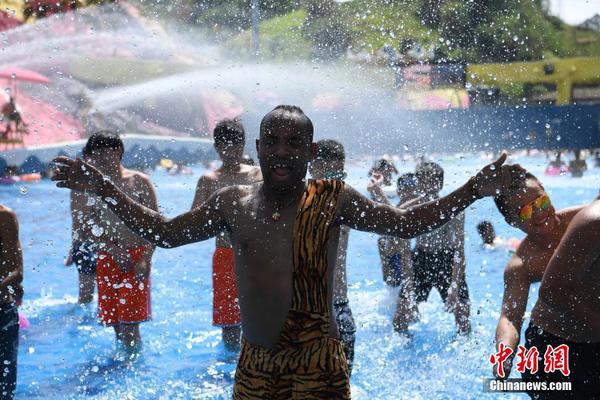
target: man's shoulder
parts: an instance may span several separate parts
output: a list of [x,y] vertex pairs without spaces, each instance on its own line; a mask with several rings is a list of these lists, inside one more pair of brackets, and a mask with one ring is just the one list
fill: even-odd
[[517,248],[515,253],[507,265],[505,271],[505,279],[507,274],[518,275],[526,274],[531,280],[539,280],[540,278],[536,278],[537,275],[542,274],[545,268],[548,254],[552,254],[554,249],[549,249],[546,247],[541,247],[528,236],[526,236],[521,242]]
[[133,182],[135,187],[139,189],[147,189],[150,187],[152,187],[152,183],[149,176],[141,172],[133,170],[130,170],[130,173],[129,178]]
[[507,264],[504,271],[504,279],[506,284],[512,283],[517,280],[522,281],[525,279],[529,280],[529,266],[522,256],[516,253],[511,258]]
[[214,170],[212,171],[208,171],[203,174],[199,179],[199,183],[203,182],[208,183],[218,182],[220,174],[218,171]]
[[0,204],[0,225],[2,225],[2,231],[11,230],[15,230],[18,225],[16,213],[10,208]]
[[214,193],[220,196],[226,196],[230,198],[239,198],[258,193],[262,182],[257,182],[255,183],[243,184],[231,185],[220,188]]
[[591,204],[580,204],[582,205],[573,206],[561,209],[556,212],[557,216],[559,216],[559,218],[565,218],[569,222],[581,211],[590,205]]
[[15,212],[13,210],[6,206],[0,204],[0,218],[4,219],[2,220],[9,219],[14,219],[16,216]]
[[588,232],[591,234],[592,230],[597,233],[600,228],[600,200],[595,200],[590,204],[584,207],[578,212],[573,217],[569,225],[569,229],[580,229],[578,230],[585,229],[585,230],[592,229]]
[[150,179],[147,175],[142,172],[135,170],[123,168],[123,170],[122,175],[123,179],[142,180],[148,182],[150,181]]
[[240,172],[245,173],[249,175],[261,175],[261,172],[260,167],[251,165],[242,164]]

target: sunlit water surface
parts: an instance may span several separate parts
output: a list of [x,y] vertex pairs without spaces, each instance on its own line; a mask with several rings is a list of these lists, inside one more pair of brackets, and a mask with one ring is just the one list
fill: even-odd
[[[236,355],[225,350],[220,340],[220,329],[211,326],[211,261],[215,242],[209,241],[170,250],[157,249],[154,258],[152,276],[153,320],[141,326],[144,345],[143,356],[130,368],[112,360],[115,353],[113,331],[96,325],[93,310],[81,310],[77,304],[77,275],[74,269],[64,267],[63,262],[70,243],[69,195],[46,181],[37,184],[0,187],[0,201],[15,209],[20,219],[25,262],[25,300],[22,309],[31,323],[30,328],[21,332],[17,399],[185,399],[189,398],[218,399],[231,397]],[[466,214],[467,279],[471,295],[473,332],[469,338],[456,338],[452,316],[444,312],[440,296],[434,290],[427,303],[420,305],[421,321],[410,328],[414,338],[407,340],[394,335],[391,322],[396,293],[383,285],[375,235],[353,231],[350,238],[348,261],[349,300],[358,326],[355,367],[352,382],[353,397],[357,399],[443,399],[528,398],[524,395],[484,393],[482,379],[490,377],[489,355],[493,350],[494,332],[501,304],[503,267],[510,257],[505,250],[483,251],[475,227],[483,218],[492,220],[499,235],[522,237],[521,233],[505,224],[490,200],[486,199],[469,208]],[[561,207],[588,201],[598,194],[599,172],[593,169],[582,179],[544,176],[545,156],[517,159],[541,177],[556,206]],[[203,170],[198,166],[192,176],[170,177],[160,170],[152,174],[162,211],[170,217],[186,210],[191,204],[196,181]],[[479,156],[443,157],[439,160],[446,169],[447,190],[454,187],[487,161]],[[368,164],[350,161],[348,182],[364,192]],[[538,294],[536,285],[530,292],[530,309]],[[414,163],[398,163],[401,172],[407,172]]]

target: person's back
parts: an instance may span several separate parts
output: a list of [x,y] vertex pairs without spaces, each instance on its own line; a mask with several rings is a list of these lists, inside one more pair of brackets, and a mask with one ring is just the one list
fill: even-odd
[[[526,371],[522,377],[527,381],[569,381],[572,385],[570,392],[529,393],[533,399],[592,399],[600,398],[600,249],[597,244],[600,239],[600,201],[597,200],[580,211],[573,219],[545,270],[539,292],[539,297],[532,311],[531,322],[526,332],[526,347],[530,349],[536,347],[543,354],[544,366],[535,371]],[[556,370],[549,364],[557,360]]]
[[[213,134],[215,149],[222,161],[222,165],[214,171],[206,173],[199,179],[191,209],[196,209],[215,192],[225,187],[236,185],[245,185],[261,181],[262,177],[260,169],[244,162],[245,131],[241,123],[237,120],[222,120],[215,126]],[[213,257],[213,325],[221,327],[223,340],[226,347],[231,350],[237,350],[239,346],[241,333],[241,318],[235,277],[234,256],[230,240],[226,232],[216,237],[216,247]]]
[[16,388],[18,343],[19,333],[19,321],[17,305],[21,301],[23,294],[22,282],[23,276],[23,266],[22,253],[19,241],[18,222],[15,213],[0,203],[0,365],[2,365],[2,373],[0,373],[0,399],[12,399]]

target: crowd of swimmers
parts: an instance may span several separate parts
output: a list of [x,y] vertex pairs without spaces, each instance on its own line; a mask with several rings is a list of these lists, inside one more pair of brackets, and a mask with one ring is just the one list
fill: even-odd
[[[66,262],[77,266],[80,283],[79,303],[89,304],[98,290],[98,322],[114,329],[120,357],[131,362],[141,350],[140,324],[151,319],[151,261],[155,246],[170,248],[214,238],[217,244],[213,257],[213,325],[221,327],[223,342],[228,349],[240,352],[233,391],[234,399],[349,399],[356,327],[347,295],[346,256],[350,229],[377,233],[385,284],[400,288],[392,325],[400,334],[408,334],[410,324],[418,320],[418,307],[435,287],[442,297],[446,310],[454,315],[458,334],[468,335],[471,330],[469,292],[465,277],[464,210],[479,198],[492,197],[506,222],[527,234],[521,243],[498,239],[489,220],[477,225],[485,248],[506,246],[513,248],[504,275],[504,297],[496,334],[497,347],[507,346],[517,353],[531,283],[542,281],[524,342],[527,347],[566,344],[570,348],[569,377],[542,370],[522,376],[528,381],[572,381],[573,392],[531,392],[532,399],[598,398],[600,394],[600,245],[600,201],[556,211],[539,180],[518,165],[505,165],[505,153],[455,190],[443,197],[444,171],[439,164],[422,160],[414,171],[398,176],[396,198],[384,192],[397,171],[391,162],[380,159],[369,172],[368,199],[346,184],[344,145],[331,139],[313,143],[313,122],[296,106],[277,106],[262,119],[256,145],[259,167],[244,161],[245,131],[239,120],[223,120],[214,128],[214,146],[223,164],[200,178],[190,210],[170,220],[159,213],[154,188],[146,175],[121,166],[124,145],[116,133],[102,132],[91,135],[79,159],[57,157],[53,177],[59,187],[71,189],[73,243]],[[16,214],[8,208],[0,206],[0,234],[0,399],[11,399],[15,391],[19,324],[16,310],[22,298],[23,267]],[[492,372],[497,377],[509,376],[513,358],[509,356],[502,364],[503,374],[497,364]]]

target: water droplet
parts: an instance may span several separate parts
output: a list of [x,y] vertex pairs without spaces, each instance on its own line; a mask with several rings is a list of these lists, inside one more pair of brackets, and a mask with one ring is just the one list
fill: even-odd
[[104,229],[101,227],[95,224],[94,224],[91,229],[92,234],[97,237],[101,237],[104,232]]
[[23,196],[24,195],[28,193],[28,187],[26,186],[20,186],[20,192]]

